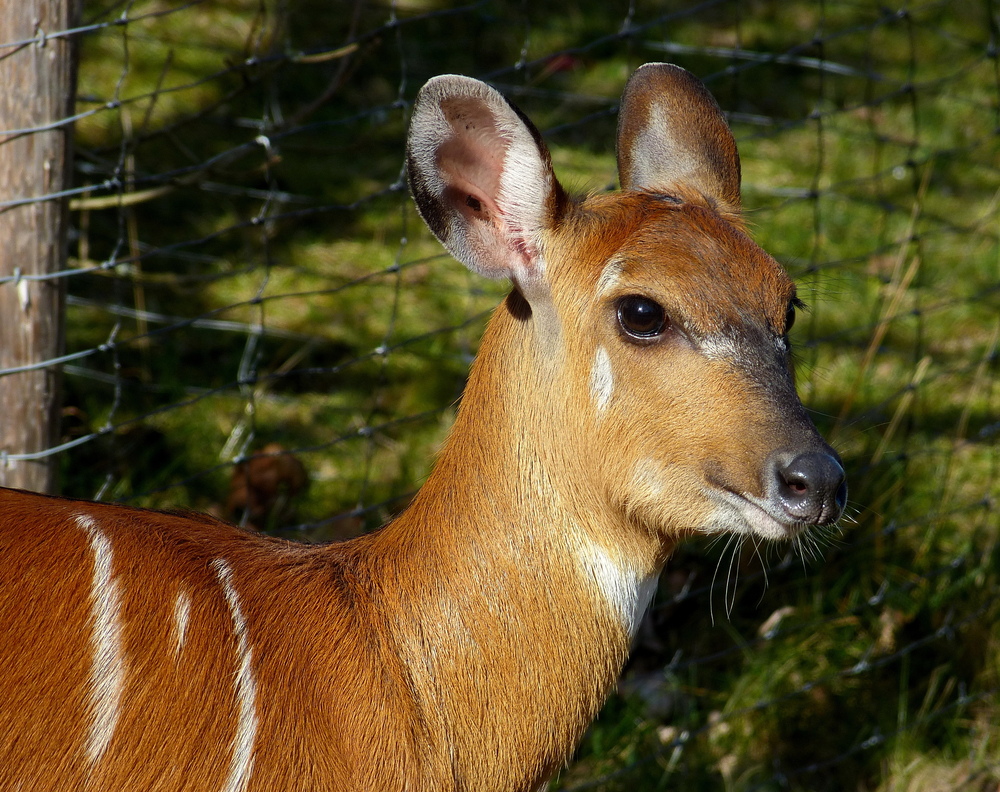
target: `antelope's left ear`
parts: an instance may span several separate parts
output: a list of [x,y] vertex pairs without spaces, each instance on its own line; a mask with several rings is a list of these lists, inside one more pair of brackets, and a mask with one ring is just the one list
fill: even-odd
[[741,206],[740,189],[741,173],[739,156],[734,138],[715,99],[698,79],[684,69],[670,64],[650,63],[637,69],[627,83],[620,107],[617,145],[619,172],[623,189],[644,190],[667,194],[695,190],[720,212],[738,214]]
[[553,172],[549,153],[535,127],[497,91],[475,79],[451,74],[431,79],[420,91],[413,110],[407,146],[408,179],[418,210],[431,230],[455,257],[476,273],[495,278],[510,277],[529,301],[549,294],[541,245],[543,231],[557,223],[565,208],[566,197]]

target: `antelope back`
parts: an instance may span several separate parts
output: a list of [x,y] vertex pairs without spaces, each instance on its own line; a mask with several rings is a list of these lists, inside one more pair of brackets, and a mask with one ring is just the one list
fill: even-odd
[[477,273],[512,279],[514,289],[485,336],[463,416],[474,425],[502,425],[482,418],[491,400],[522,413],[505,428],[529,431],[550,486],[578,523],[593,524],[599,546],[620,565],[630,566],[630,537],[655,535],[662,544],[688,532],[733,531],[768,538],[792,537],[807,525],[827,525],[839,518],[847,492],[839,459],[818,435],[796,395],[791,372],[788,333],[799,304],[794,285],[777,262],[751,240],[740,217],[740,164],[734,139],[715,101],[697,79],[675,65],[649,64],[637,70],[627,85],[620,110],[618,153],[622,192],[571,200],[557,181],[538,130],[497,93],[480,82],[452,75],[434,79],[424,88],[415,107],[408,156],[411,185],[420,213],[452,254]]

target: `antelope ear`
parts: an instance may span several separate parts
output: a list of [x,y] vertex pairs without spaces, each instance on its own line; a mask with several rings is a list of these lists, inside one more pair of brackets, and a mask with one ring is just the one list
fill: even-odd
[[497,91],[477,80],[453,74],[432,78],[420,91],[413,109],[407,147],[408,179],[418,210],[431,230],[452,254],[473,271],[492,278],[511,277],[529,301],[541,292],[546,293],[545,264],[541,251],[542,232],[556,222],[566,200],[552,170],[550,155],[535,127]]
[[617,146],[620,180],[624,189],[643,190],[666,194],[696,191],[720,211],[735,214],[740,212],[740,161],[734,138],[716,101],[700,81],[686,70],[670,64],[649,63],[636,70],[626,85],[620,107]]

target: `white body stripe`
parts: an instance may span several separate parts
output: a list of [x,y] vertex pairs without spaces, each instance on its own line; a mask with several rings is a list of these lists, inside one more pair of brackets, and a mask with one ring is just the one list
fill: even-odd
[[246,622],[234,584],[232,570],[224,559],[214,559],[213,564],[229,608],[237,644],[239,664],[235,679],[236,692],[239,705],[239,721],[233,743],[233,751],[229,775],[222,792],[240,792],[246,789],[253,769],[253,751],[257,728],[256,699],[256,682],[253,674],[252,653],[247,632]]
[[92,764],[99,761],[113,738],[121,708],[121,697],[125,679],[126,667],[122,644],[121,612],[119,586],[113,575],[113,554],[111,542],[99,529],[94,519],[86,515],[77,515],[76,524],[87,533],[94,558],[94,565],[91,589],[91,604],[93,616],[93,631],[91,637],[93,653],[90,678],[91,721],[86,744],[86,754]]
[[189,594],[185,591],[180,591],[175,598],[174,611],[175,657],[179,657],[185,645],[187,630],[190,618],[191,599]]
[[595,355],[590,377],[590,386],[593,399],[598,409],[602,410],[606,408],[612,396],[614,388],[614,379],[609,355],[605,347],[599,347]]

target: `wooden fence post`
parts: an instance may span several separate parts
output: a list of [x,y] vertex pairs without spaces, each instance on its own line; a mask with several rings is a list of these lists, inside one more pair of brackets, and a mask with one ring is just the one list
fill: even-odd
[[68,198],[55,197],[70,185],[73,124],[59,124],[71,115],[75,102],[75,37],[58,35],[78,24],[80,0],[0,0],[0,234],[0,483],[4,485],[46,492],[55,489],[55,464],[52,458],[15,459],[9,457],[43,451],[57,443],[59,426],[59,367],[54,365],[7,374],[3,371],[27,367],[58,357],[63,347],[63,279],[43,277],[65,269]]

